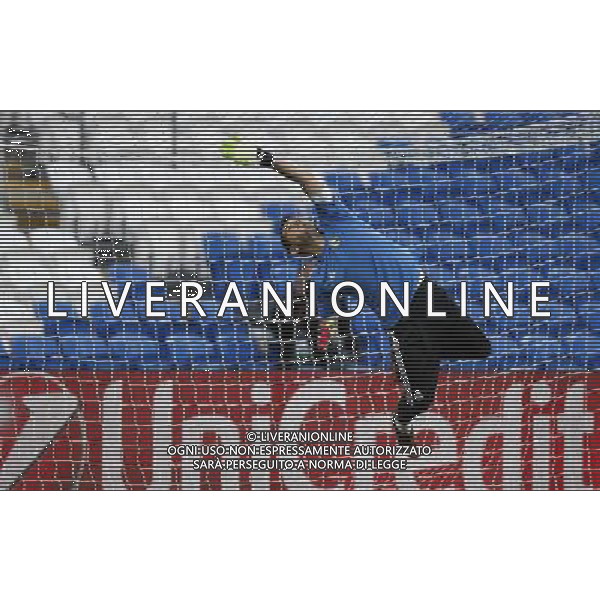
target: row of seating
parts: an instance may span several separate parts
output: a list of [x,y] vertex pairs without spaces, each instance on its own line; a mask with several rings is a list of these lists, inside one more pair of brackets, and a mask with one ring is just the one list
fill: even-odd
[[489,111],[478,113],[471,111],[443,111],[441,115],[443,120],[448,124],[453,134],[461,136],[476,133],[495,131],[501,131],[518,127],[551,121],[559,121],[577,116],[577,112],[571,111]]

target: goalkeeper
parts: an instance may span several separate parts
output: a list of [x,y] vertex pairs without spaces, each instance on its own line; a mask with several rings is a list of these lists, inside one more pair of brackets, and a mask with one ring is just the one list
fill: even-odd
[[409,304],[409,316],[400,318],[388,309],[382,323],[391,336],[393,362],[402,390],[393,420],[399,443],[405,445],[413,444],[411,421],[430,407],[434,400],[441,359],[483,359],[490,355],[490,341],[470,318],[461,316],[459,306],[437,283],[431,282],[434,311],[445,311],[446,317],[427,317],[427,277],[423,276],[419,259],[410,249],[399,246],[361,220],[348,209],[328,196],[320,179],[289,164],[275,159],[272,154],[259,148],[256,153],[261,166],[273,169],[301,186],[316,208],[318,222],[304,218],[287,218],[281,225],[281,240],[287,251],[294,256],[306,259],[300,270],[299,280],[320,282],[321,287],[333,286],[342,281],[353,281],[363,289],[366,304],[379,314],[379,282],[386,282],[394,289],[403,289],[403,282],[409,282],[411,290],[415,290]]

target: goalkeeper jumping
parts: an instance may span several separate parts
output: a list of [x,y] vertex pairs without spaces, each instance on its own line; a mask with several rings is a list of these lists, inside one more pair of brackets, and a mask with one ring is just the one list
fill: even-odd
[[490,342],[471,318],[461,316],[459,307],[440,285],[432,281],[433,309],[446,312],[446,317],[427,317],[427,277],[423,275],[419,259],[408,248],[404,248],[393,242],[354,215],[351,211],[328,196],[323,183],[315,176],[274,158],[272,154],[259,148],[256,153],[260,165],[272,169],[300,185],[315,206],[318,222],[303,218],[287,218],[281,225],[281,241],[291,255],[306,259],[300,271],[299,280],[313,280],[322,287],[333,286],[342,281],[356,282],[364,290],[365,302],[375,313],[379,313],[380,282],[387,282],[393,290],[402,290],[405,280],[414,291],[409,304],[409,316],[398,318],[398,314],[388,310],[381,322],[391,337],[393,362],[402,390],[393,420],[399,444],[410,446],[413,442],[411,421],[430,407],[434,400],[441,359],[483,359],[490,355]]

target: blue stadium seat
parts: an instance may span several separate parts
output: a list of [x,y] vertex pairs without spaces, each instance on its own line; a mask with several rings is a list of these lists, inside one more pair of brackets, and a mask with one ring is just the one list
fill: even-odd
[[589,147],[581,146],[570,148],[570,152],[561,156],[560,160],[562,172],[571,173],[577,174],[586,172],[590,166],[590,151]]
[[564,349],[568,357],[574,361],[576,365],[585,370],[595,370],[600,368],[600,336],[592,334],[577,334],[563,338],[562,343]]
[[487,128],[491,130],[498,130],[509,129],[527,124],[530,122],[526,111],[487,111],[485,114],[485,123]]
[[596,271],[600,269],[600,245],[594,240],[581,234],[563,236],[553,242],[557,256],[565,257],[570,265],[581,271]]
[[553,202],[542,202],[533,204],[528,206],[526,214],[527,220],[536,232],[547,237],[558,237],[571,232],[574,226],[573,221],[568,211],[563,207]]
[[108,346],[105,340],[92,336],[74,335],[76,336],[65,336],[60,341],[60,345],[65,356],[70,358],[81,359],[108,359],[110,355]]
[[504,233],[519,228],[523,228],[526,224],[526,213],[522,208],[502,206],[494,213],[492,220],[492,230],[496,233]]
[[43,323],[45,335],[49,337],[57,336],[60,337],[72,335],[89,335],[93,333],[92,325],[90,320],[86,318],[78,318],[74,316],[79,312],[79,308],[76,308],[68,303],[57,302],[55,306],[55,310],[60,311],[66,311],[69,317],[48,317],[48,306],[47,302],[33,304],[34,313]]
[[166,339],[166,346],[173,364],[175,368],[182,369],[193,367],[204,366],[218,368],[223,367],[218,354],[218,347],[214,344],[202,339],[189,336],[174,336]]
[[32,358],[32,359],[44,357],[60,356],[60,350],[56,339],[46,337],[38,335],[19,335],[11,338],[11,356],[25,359]]
[[[583,181],[593,190],[597,190],[600,189],[600,164],[595,166],[585,173],[583,177]],[[600,148],[598,151],[600,152]]]
[[492,177],[499,191],[502,192],[517,191],[529,187],[534,187],[537,185],[538,181],[532,174],[520,168],[514,168],[493,174]]
[[[502,276],[505,282],[513,281],[513,291],[515,299],[519,301],[529,300],[532,281],[541,281],[540,277],[534,270],[521,267],[516,267],[518,268],[509,269],[503,272]],[[543,293],[541,290],[539,293]]]
[[520,367],[525,353],[520,344],[508,335],[489,336],[491,347],[491,357],[497,370],[502,371],[508,371]]
[[582,324],[584,329],[597,334],[600,332],[600,302],[591,302],[589,303],[581,303],[576,306],[577,315]]
[[328,187],[341,193],[349,192],[361,189],[363,187],[360,176],[356,173],[346,171],[344,172],[330,172],[325,174],[325,181]]
[[[238,260],[252,251],[249,238],[229,234],[211,233],[204,236],[204,248],[210,260]],[[285,216],[292,216],[294,210],[293,206],[266,205],[265,212],[269,215],[279,215],[276,217],[270,217],[279,220]]]
[[438,207],[441,220],[435,224],[440,230],[455,235],[467,236],[471,237],[480,234],[489,233],[491,228],[491,221],[483,216],[476,206],[467,204],[458,200],[450,200],[448,201],[439,202]]
[[404,206],[396,210],[397,215],[396,220],[397,225],[412,230],[416,228],[423,228],[437,221],[438,216],[436,208],[430,204],[423,203],[421,204],[412,204]]
[[409,201],[412,196],[411,188],[400,188],[398,189],[371,190],[368,194],[368,201],[376,202],[379,205],[389,208],[393,208]]
[[467,240],[461,237],[451,237],[441,234],[428,235],[426,239],[427,244],[425,253],[427,264],[436,263],[459,263],[464,261],[467,256],[468,252]]
[[372,197],[372,193],[364,191],[362,192],[358,192],[342,194],[340,197],[341,202],[348,208],[351,210],[361,214],[368,211],[371,207],[373,203]]
[[542,335],[558,338],[574,333],[576,327],[574,310],[572,306],[559,303],[553,300],[552,296],[550,296],[550,302],[539,305],[537,309],[550,312],[551,316],[547,318],[533,319],[532,329]]
[[582,183],[578,177],[574,176],[563,176],[551,181],[546,181],[542,187],[546,198],[553,199],[560,199],[565,206],[573,202],[575,197],[583,191]]
[[582,302],[586,302],[593,298],[595,292],[597,293],[588,274],[584,272],[578,272],[571,269],[559,268],[552,268],[548,274],[548,279],[551,283],[550,292],[551,296],[558,301],[567,303]]
[[489,196],[498,190],[495,181],[490,177],[473,172],[470,177],[466,171],[455,177],[460,186],[460,190],[457,196],[470,203],[478,203],[478,198]]
[[600,206],[596,207],[586,207],[573,213],[573,220],[575,231],[591,237],[597,242],[600,242]]
[[238,343],[222,340],[217,345],[217,352],[221,363],[225,365],[234,367],[244,365],[260,358],[260,356],[252,342]]
[[538,164],[550,161],[555,157],[552,150],[540,150],[538,151],[528,152],[517,155],[517,164],[522,167],[535,170]]
[[394,213],[391,208],[376,207],[378,208],[373,208],[363,215],[360,216],[364,221],[376,229],[394,227],[397,221]]
[[[91,321],[93,331],[98,336],[105,338],[109,336],[118,334],[126,331],[133,334],[140,333],[142,329],[139,314],[139,305],[128,302],[124,305],[120,317],[114,317],[108,305],[104,303],[91,303],[89,306],[89,317]],[[158,308],[158,304],[154,308]]]
[[354,364],[359,369],[364,369],[370,371],[390,372],[392,368],[392,363],[390,345],[389,341],[381,335],[374,335],[359,334],[355,338],[358,353],[358,357]]
[[351,324],[352,330],[355,334],[375,332],[383,330],[379,317],[373,312],[369,308],[365,308],[357,315],[351,319]]
[[542,368],[548,363],[561,355],[561,346],[559,338],[550,337],[546,337],[538,335],[529,335],[521,338],[520,342],[521,346],[525,352],[525,358],[526,366],[530,368]]
[[217,343],[225,343],[233,341],[243,343],[251,341],[249,330],[247,324],[239,320],[235,321],[232,320],[228,321],[220,320],[216,326],[216,339]]
[[160,345],[158,341],[145,338],[119,334],[113,337],[108,340],[108,346],[111,357],[120,360],[124,360],[133,363],[141,361],[149,361],[156,362],[160,361],[161,356]]
[[3,354],[0,363],[1,368],[6,368],[17,371],[52,371],[61,370],[66,367],[64,361],[60,355],[60,350],[55,338],[47,338],[37,335],[30,335],[28,336],[15,336],[10,340],[11,349],[10,358],[7,354]]
[[562,164],[559,160],[555,160],[547,157],[546,159],[534,165],[531,169],[532,172],[540,183],[544,183],[548,181],[552,181],[557,179],[564,175]]
[[225,262],[224,267],[225,280],[237,282],[256,280],[258,276],[257,272],[256,263],[254,260],[247,260],[243,259],[238,261],[230,260]]
[[251,244],[253,255],[256,261],[269,260],[283,260],[286,255],[279,236],[266,236],[261,235],[252,239]]
[[284,262],[262,263],[259,267],[258,273],[260,281],[283,282],[295,280],[301,265],[300,261],[295,259],[289,259]]
[[453,134],[458,135],[463,135],[467,133],[471,133],[482,129],[483,125],[480,120],[476,116],[474,111],[442,111],[440,114],[442,118],[449,126]]
[[524,268],[530,267],[539,264],[549,263],[558,253],[556,246],[554,241],[540,235],[524,230],[519,230],[514,232],[512,238],[513,248],[516,253],[517,259],[517,264]]
[[[145,292],[146,282],[152,280],[150,273],[146,268],[130,263],[113,263],[108,266],[108,279],[111,285],[111,289],[115,289],[117,293],[121,293],[125,286],[125,282],[130,281],[131,285],[130,295],[134,298],[144,298]],[[112,284],[118,284],[115,286]]]
[[468,241],[468,256],[470,263],[478,267],[486,269],[491,272],[492,270],[501,271],[513,265],[515,261],[515,254],[509,242],[501,236],[495,235],[476,235]]
[[410,181],[408,172],[399,170],[385,170],[387,171],[373,172],[369,174],[369,178],[371,186],[376,189],[389,189],[409,185]]

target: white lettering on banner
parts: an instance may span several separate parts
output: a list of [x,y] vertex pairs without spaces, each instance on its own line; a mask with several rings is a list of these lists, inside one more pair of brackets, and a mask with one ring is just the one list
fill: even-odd
[[122,381],[112,382],[107,388],[101,403],[102,425],[102,488],[112,490],[123,490],[127,489],[122,477],[123,458],[122,437],[122,426],[123,422],[122,415]]
[[521,439],[521,425],[523,385],[514,383],[503,395],[503,407],[502,414],[483,418],[471,431],[467,437],[463,452],[463,469],[465,489],[485,489],[482,466],[485,449],[488,439],[493,434],[501,433],[503,437],[502,483],[501,488],[506,490],[522,488]]
[[172,443],[173,423],[173,381],[165,381],[160,384],[156,391],[153,406],[153,449],[152,482],[147,489],[155,491],[164,490],[169,490],[171,486],[172,463],[171,459],[165,451]]
[[[299,431],[309,410],[315,405],[322,402],[333,402],[345,407],[346,395],[346,389],[344,385],[330,379],[318,379],[303,383],[288,401],[284,409],[280,424],[280,431]],[[324,489],[314,486],[305,473],[295,471],[293,472],[283,472],[282,475],[287,486],[291,489],[306,489],[311,487],[316,490]]]
[[[550,415],[538,415],[533,418],[533,424],[532,435],[534,441],[532,451],[532,490],[548,490],[550,487],[550,467],[551,445],[551,419]],[[548,384],[544,382],[540,382],[532,385],[531,394],[531,400],[536,406],[541,407],[548,406],[551,402],[551,390]]]
[[[271,389],[270,385],[263,383],[257,383],[252,386],[251,395],[252,403],[258,407],[267,407],[272,403]],[[250,474],[250,483],[252,490],[269,490],[270,486],[270,473],[266,471],[252,471]],[[251,430],[255,432],[268,431],[271,426],[269,415],[254,415],[251,420]]]
[[[219,439],[218,444],[227,445],[240,445],[239,429],[231,419],[223,416],[197,416],[183,422],[182,445],[198,444],[201,440],[204,433],[215,433]],[[200,473],[193,470],[191,464],[183,463],[182,474],[182,490],[200,490]],[[240,471],[221,471],[221,489],[226,490],[240,490]],[[239,458],[231,455],[222,455],[222,459]]]
[[[123,479],[124,465],[122,432],[123,428],[122,407],[122,382],[114,382],[107,387],[102,403],[102,480],[103,488],[113,490],[128,490],[126,483]],[[171,458],[165,451],[172,443],[173,419],[172,415],[173,393],[173,381],[167,381],[160,384],[156,389],[153,406],[152,432],[153,436],[152,455],[152,483],[148,486],[147,490],[170,490],[171,483],[172,463]]]
[[[480,418],[466,436],[464,447],[459,456],[454,422],[436,413],[427,413],[414,419],[416,434],[426,431],[435,433],[434,451],[430,456],[411,457],[406,470],[395,473],[397,489],[420,489],[418,474],[443,466],[459,465],[462,470],[465,489],[484,489],[483,463],[490,437],[499,434],[502,438],[501,489],[523,489],[523,431],[532,436],[532,468],[531,487],[535,490],[550,489],[553,452],[559,451],[563,461],[564,489],[584,488],[584,458],[588,435],[594,431],[594,414],[586,410],[587,384],[574,382],[564,393],[564,407],[558,416],[554,409],[560,393],[553,388],[554,378],[528,384],[514,382],[503,394],[501,413]],[[254,431],[278,429],[283,432],[299,432],[312,408],[322,402],[334,403],[346,414],[347,387],[343,380],[323,378],[300,382],[291,397],[276,399],[283,412],[280,422],[271,422],[272,389],[268,382],[255,382],[250,391],[253,413],[249,421],[239,423],[226,416],[195,416],[182,422],[182,444],[196,444],[204,433],[212,432],[222,439],[219,443],[236,445],[249,426]],[[28,410],[30,416],[21,429],[15,444],[0,465],[0,489],[10,489],[53,443],[70,419],[78,415],[79,400],[52,376],[42,375],[49,383],[41,388],[47,393],[29,395],[20,400]],[[127,490],[123,432],[123,382],[112,381],[98,400],[101,408],[101,484],[103,489]],[[141,395],[152,394],[152,457],[150,490],[171,490],[176,464],[166,450],[173,442],[175,381],[165,379],[155,387],[142,385]],[[354,425],[354,440],[361,445],[376,445],[378,433],[394,436],[390,412],[380,412],[358,417]],[[311,480],[304,471],[282,472],[280,476],[288,489],[324,489]],[[183,461],[182,489],[200,489],[201,475]],[[220,475],[222,489],[240,489],[240,471],[223,471]],[[250,488],[263,490],[270,488],[270,472],[250,472]],[[374,472],[358,471],[354,475],[354,489],[373,489]],[[15,398],[0,389],[5,413],[15,419]],[[523,398],[527,390],[534,413],[528,423],[524,423]],[[552,446],[552,436],[556,426],[564,440],[564,452]],[[0,385],[17,377],[34,382],[41,375],[19,374],[0,379]],[[457,479],[447,478],[453,488],[460,485]],[[433,484],[438,488],[444,478]],[[72,440],[79,446],[79,438]]]
[[583,471],[584,442],[585,434],[594,431],[594,417],[585,411],[585,386],[577,384],[568,389],[565,398],[565,410],[558,418],[558,428],[564,438],[564,489],[580,489],[584,486]]
[[[454,464],[458,464],[459,460],[457,449],[457,440],[451,423],[440,415],[426,413],[414,419],[415,432],[433,431],[437,439],[431,455],[422,455],[408,461],[408,467],[406,471],[399,471],[396,476],[398,489],[407,489],[402,480],[408,475],[413,479],[409,489],[420,489],[414,475],[420,472]],[[457,489],[457,485],[451,485],[447,488],[435,488],[438,489]]]
[[[356,420],[354,432],[354,439],[357,445],[374,446],[377,444],[377,435],[381,433],[392,434],[393,432],[390,413],[375,413],[360,418]],[[366,470],[354,473],[354,489],[359,490],[370,490],[374,489],[374,482],[376,471]],[[366,459],[375,459],[375,454],[362,456]],[[418,489],[416,486],[409,489]]]
[[[23,401],[29,412],[29,417],[10,452],[3,462],[0,471],[0,490],[10,489],[20,478],[23,474],[53,442],[56,437],[77,410],[78,404],[77,398],[69,393],[54,377],[47,375],[41,375],[43,379],[54,382],[61,392],[53,394],[45,394],[25,396]],[[2,383],[18,377],[25,377],[32,378],[31,374],[2,378]]]

